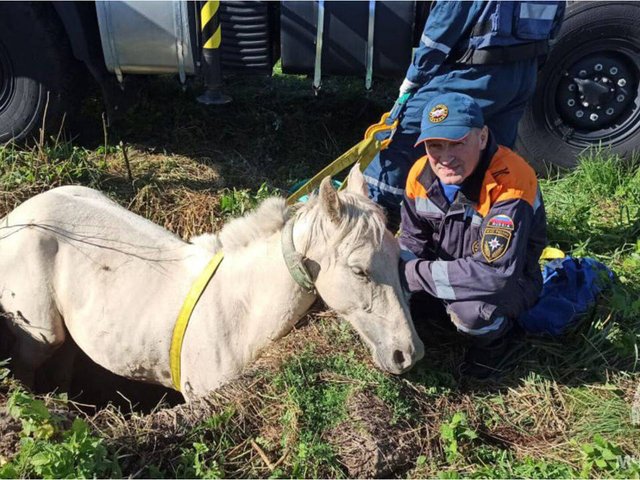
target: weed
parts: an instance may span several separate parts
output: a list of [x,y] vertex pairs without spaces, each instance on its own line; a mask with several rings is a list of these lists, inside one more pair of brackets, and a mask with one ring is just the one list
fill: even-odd
[[264,182],[258,189],[256,193],[252,194],[250,190],[246,189],[238,190],[234,188],[223,192],[220,198],[220,211],[227,217],[235,217],[244,215],[249,210],[253,209],[263,200],[278,193],[277,190],[271,188]]
[[600,476],[623,478],[637,478],[640,474],[640,465],[633,463],[627,465],[623,465],[624,453],[620,447],[602,437],[601,435],[595,434],[591,443],[582,444],[581,448],[584,454],[584,459],[582,465],[581,476],[584,478],[592,477],[595,472]]
[[478,438],[477,433],[469,426],[466,414],[462,412],[456,412],[448,422],[441,425],[440,431],[447,463],[453,463],[460,457],[460,448],[463,444],[467,444]]
[[41,400],[36,399],[21,389],[17,389],[10,394],[7,405],[10,415],[22,422],[21,440],[20,449],[15,458],[0,467],[0,478],[30,477],[51,478],[77,478],[121,476],[120,468],[116,460],[111,458],[102,440],[90,433],[87,423],[78,418],[74,419],[70,427],[65,429],[63,419],[52,415]]

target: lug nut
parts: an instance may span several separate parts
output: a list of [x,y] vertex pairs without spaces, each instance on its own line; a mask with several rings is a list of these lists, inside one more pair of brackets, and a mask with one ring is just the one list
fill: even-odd
[[584,112],[581,110],[577,110],[575,114],[577,118],[582,118],[584,116]]
[[567,101],[567,105],[570,107],[576,106],[575,105],[575,101],[574,99],[570,99]]
[[568,85],[568,90],[572,92],[575,91],[576,87],[574,83]]
[[596,113],[592,113],[589,118],[590,118],[590,120],[594,122],[598,120],[599,117],[598,116]]
[[612,67],[609,69],[609,73],[613,75],[616,75],[618,72],[618,68],[616,67]]
[[610,107],[610,108],[607,109],[606,112],[607,115],[613,115],[614,111],[614,109]]
[[597,71],[601,71],[603,69],[603,65],[599,63],[597,64],[596,64],[594,68],[596,72]]
[[616,97],[617,102],[621,103],[621,101],[622,103],[625,99],[624,95],[621,94]]
[[583,107],[587,108],[589,107],[589,103],[585,101],[583,101],[582,104]]
[[587,71],[583,69],[579,71],[579,76],[584,77],[587,75]]
[[622,78],[618,80],[617,85],[621,87],[623,87],[627,84],[626,79]]

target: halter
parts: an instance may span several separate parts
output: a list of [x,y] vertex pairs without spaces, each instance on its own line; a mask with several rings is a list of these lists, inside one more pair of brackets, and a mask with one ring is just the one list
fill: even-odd
[[[213,258],[193,283],[184,301],[173,330],[170,352],[170,368],[172,380],[175,389],[180,391],[181,375],[181,359],[182,345],[189,321],[197,303],[223,259],[223,254],[220,250]],[[288,270],[294,280],[306,293],[316,294],[314,283],[304,263],[305,257],[295,250],[293,239],[293,228],[296,219],[292,218],[285,223],[282,232],[281,239],[283,256]]]
[[309,272],[304,263],[306,259],[303,255],[296,251],[293,239],[293,229],[295,221],[295,217],[291,217],[285,224],[282,231],[281,239],[283,256],[288,270],[295,282],[307,293],[316,294],[314,283]]

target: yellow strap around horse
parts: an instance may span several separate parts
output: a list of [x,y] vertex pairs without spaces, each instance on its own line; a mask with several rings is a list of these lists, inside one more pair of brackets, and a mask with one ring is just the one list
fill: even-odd
[[214,256],[192,285],[185,299],[177,319],[173,332],[170,349],[170,368],[173,384],[176,390],[180,391],[181,377],[181,354],[184,337],[188,324],[194,309],[201,296],[225,256],[222,251],[218,251]]
[[[365,138],[340,156],[316,174],[307,182],[287,198],[287,204],[291,205],[305,195],[307,195],[316,189],[324,177],[328,175],[331,176],[360,161],[360,168],[363,172],[379,151],[385,149],[391,141],[391,137],[380,141],[376,138],[376,134],[386,131],[394,131],[398,124],[398,120],[393,121],[390,125],[386,123],[390,113],[385,113],[381,118],[379,122],[369,127],[365,134]],[[345,180],[339,189],[345,188],[347,182]]]

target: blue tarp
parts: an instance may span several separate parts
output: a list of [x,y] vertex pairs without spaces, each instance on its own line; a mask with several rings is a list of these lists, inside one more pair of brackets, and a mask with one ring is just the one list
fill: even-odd
[[536,334],[549,334],[553,336],[559,336],[576,324],[582,314],[595,304],[598,294],[612,282],[614,275],[610,269],[603,264],[591,258],[580,258],[567,257],[548,262],[543,269],[543,287],[538,301],[534,307],[519,317],[519,323],[525,331]]

